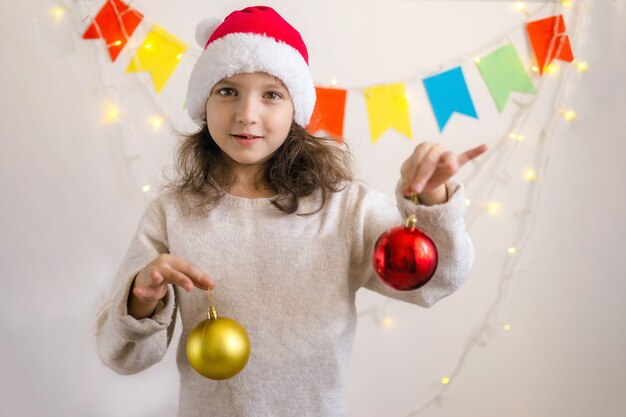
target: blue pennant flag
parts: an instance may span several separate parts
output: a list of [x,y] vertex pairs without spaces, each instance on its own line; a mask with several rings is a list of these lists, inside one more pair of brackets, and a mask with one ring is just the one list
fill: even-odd
[[441,132],[454,112],[467,115],[478,119],[463,73],[461,66],[452,69],[424,79],[422,79]]

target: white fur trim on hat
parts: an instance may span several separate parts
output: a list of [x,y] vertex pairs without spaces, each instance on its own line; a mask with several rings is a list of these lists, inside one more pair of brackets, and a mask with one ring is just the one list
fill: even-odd
[[191,73],[187,94],[187,109],[192,120],[200,126],[206,123],[206,115],[205,104],[209,94],[214,85],[221,80],[236,74],[245,73],[264,72],[277,77],[283,82],[289,91],[294,107],[294,115],[296,123],[303,127],[307,126],[313,111],[316,99],[315,89],[310,70],[302,55],[294,48],[287,44],[266,36],[248,33],[231,33],[212,42],[198,59]]
[[195,39],[199,46],[204,49],[209,39],[213,33],[222,22],[222,20],[212,17],[207,17],[199,22],[196,27],[195,34]]

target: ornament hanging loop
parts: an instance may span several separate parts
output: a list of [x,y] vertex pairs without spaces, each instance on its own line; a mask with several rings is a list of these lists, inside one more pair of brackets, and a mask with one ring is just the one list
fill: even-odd
[[209,320],[218,318],[217,313],[213,305],[212,300],[211,294],[211,290],[209,287],[208,291],[209,309],[207,314]]
[[[405,227],[412,230],[416,228],[417,220],[416,214],[412,213],[411,213],[406,220],[405,225]],[[411,196],[411,200],[415,205],[419,205],[419,201],[416,193]]]

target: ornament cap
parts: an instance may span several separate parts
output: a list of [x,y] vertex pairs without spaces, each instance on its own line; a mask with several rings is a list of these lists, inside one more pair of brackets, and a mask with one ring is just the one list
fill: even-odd
[[213,319],[217,319],[218,318],[217,313],[214,307],[213,306],[209,306],[208,317],[209,320]]
[[407,219],[405,225],[405,227],[411,229],[411,230],[416,228],[417,220],[417,218],[415,214],[411,214]]

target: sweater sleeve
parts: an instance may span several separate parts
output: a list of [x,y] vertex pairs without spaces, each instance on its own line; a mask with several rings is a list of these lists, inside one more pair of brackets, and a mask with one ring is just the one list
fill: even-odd
[[[368,192],[358,200],[357,204],[361,206],[353,209],[356,214],[354,235],[357,240],[353,243],[352,254],[354,272],[361,286],[391,298],[425,307],[429,307],[458,289],[469,276],[474,259],[474,247],[466,231],[463,217],[465,209],[464,187],[461,183],[451,179],[446,184],[448,195],[448,202],[430,206],[415,204],[401,194],[402,181],[398,182],[395,190],[396,202],[381,193]],[[418,289],[410,291],[398,291],[383,285],[375,274],[372,264],[372,252],[377,239],[387,229],[401,225],[411,213],[415,213],[418,227],[423,230],[433,239],[438,251],[438,265],[434,275],[428,283]]]
[[171,285],[167,285],[167,292],[164,298],[158,302],[155,314],[151,317],[138,320],[128,314],[127,303],[131,287],[135,277],[148,263],[162,253],[168,253],[167,236],[163,214],[154,200],[146,209],[117,273],[110,297],[100,309],[95,318],[95,334],[98,353],[104,364],[116,372],[124,375],[137,373],[160,361],[165,354],[173,333],[177,309],[175,302],[174,290]]

